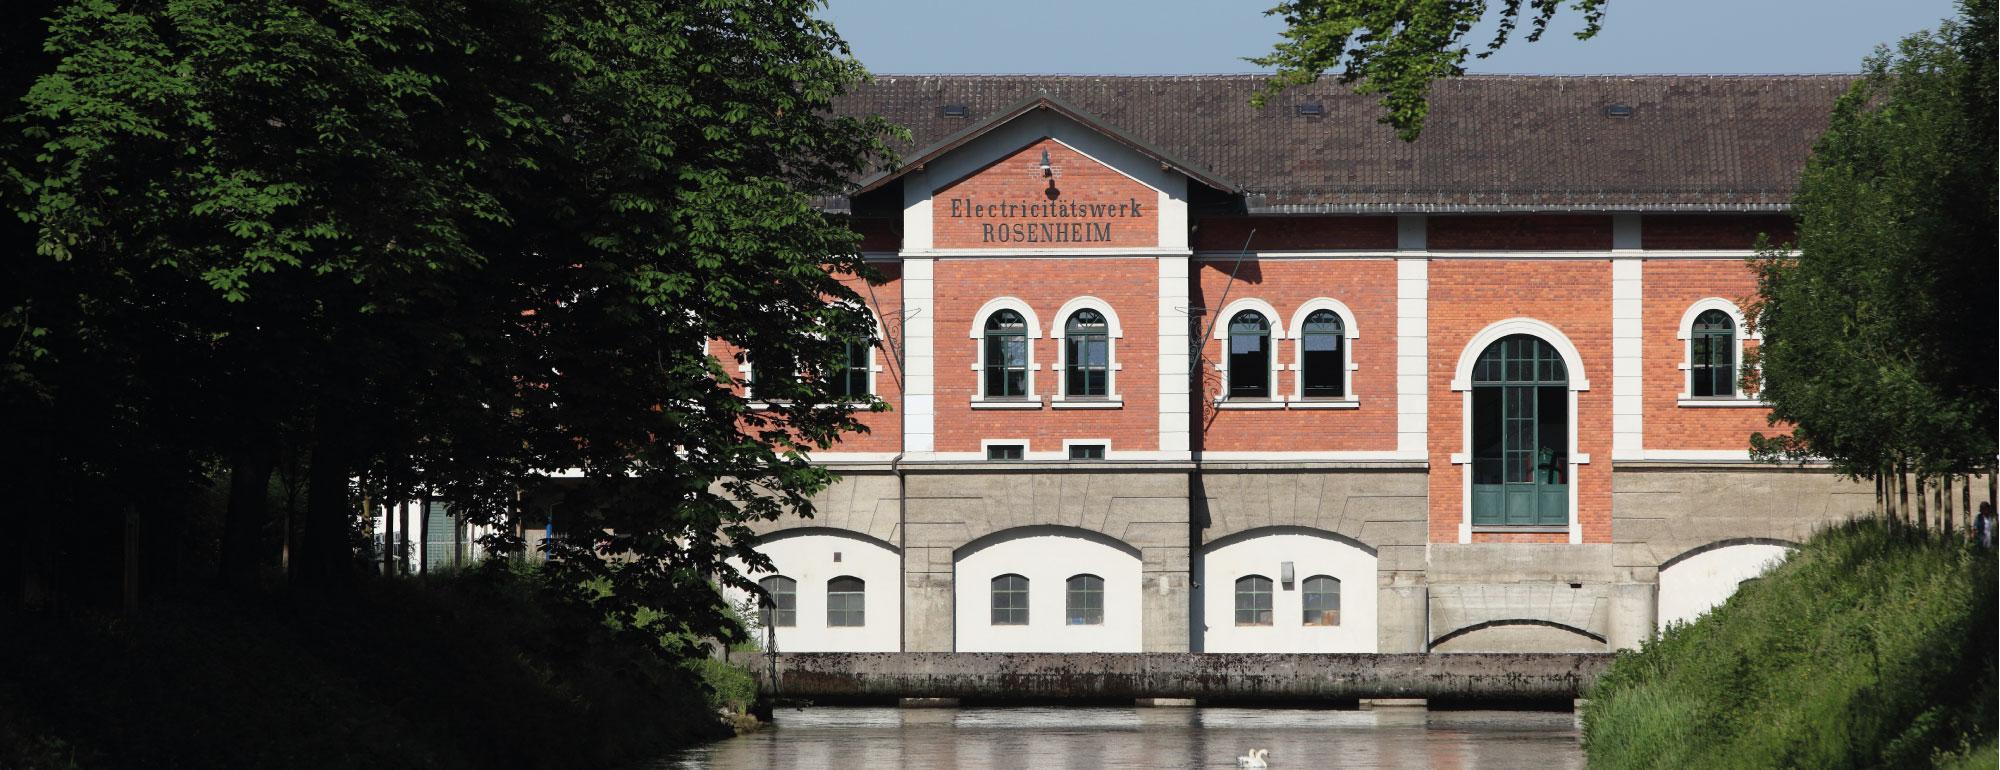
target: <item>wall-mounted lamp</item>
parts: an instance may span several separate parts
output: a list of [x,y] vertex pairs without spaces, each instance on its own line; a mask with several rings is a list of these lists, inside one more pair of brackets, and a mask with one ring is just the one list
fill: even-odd
[[1281,563],[1281,582],[1284,588],[1289,589],[1293,586],[1295,579],[1294,562],[1286,561]]

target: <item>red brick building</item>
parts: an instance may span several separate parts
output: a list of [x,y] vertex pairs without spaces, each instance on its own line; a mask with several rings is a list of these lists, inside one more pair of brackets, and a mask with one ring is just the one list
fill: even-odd
[[885,77],[848,99],[843,110],[880,113],[915,133],[901,163],[829,205],[849,215],[888,281],[867,292],[885,337],[868,364],[892,412],[867,417],[873,431],[814,458],[842,469],[846,480],[821,498],[819,517],[774,526],[766,544],[781,572],[767,583],[792,610],[779,620],[781,650],[1429,651],[1598,650],[1628,645],[1712,605],[1815,527],[1869,510],[1872,493],[1820,471],[1751,465],[1745,448],[1753,431],[1775,432],[1739,364],[1756,342],[1742,314],[1756,286],[1747,260],[1759,239],[1789,240],[1788,197],[1846,77],[1474,77],[1439,83],[1423,138],[1406,144],[1376,120],[1378,106],[1330,84],[1249,108],[1255,77]]

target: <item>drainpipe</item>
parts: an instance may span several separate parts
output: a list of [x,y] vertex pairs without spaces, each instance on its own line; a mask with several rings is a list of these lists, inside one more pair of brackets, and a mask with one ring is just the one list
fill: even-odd
[[899,651],[907,652],[907,624],[909,605],[908,596],[907,539],[906,482],[905,471],[899,466],[904,458],[904,450],[900,450],[890,463],[892,472],[896,476],[899,525],[898,531],[899,563],[901,570],[901,584],[898,588],[899,594]]

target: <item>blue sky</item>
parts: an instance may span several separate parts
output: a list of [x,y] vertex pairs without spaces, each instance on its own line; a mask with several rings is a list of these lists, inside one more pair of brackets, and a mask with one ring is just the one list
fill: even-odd
[[[1258,71],[1242,58],[1267,53],[1282,29],[1282,20],[1262,15],[1271,0],[1002,0],[996,3],[955,0],[832,0],[821,16],[831,19],[864,64],[875,73],[1036,73],[1137,74],[1238,73]],[[1936,24],[1955,12],[1950,0],[1611,0],[1601,35],[1589,41],[1574,40],[1575,15],[1565,8],[1547,35],[1538,43],[1513,42],[1492,58],[1470,64],[1471,72],[1559,74],[1760,73],[1853,73],[1874,47]],[[1483,42],[1488,36],[1484,27],[1471,38]]]

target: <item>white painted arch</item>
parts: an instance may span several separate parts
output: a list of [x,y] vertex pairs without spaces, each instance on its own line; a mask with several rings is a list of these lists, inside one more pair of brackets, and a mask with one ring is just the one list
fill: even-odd
[[1358,400],[1353,381],[1353,373],[1358,367],[1354,358],[1354,345],[1359,336],[1355,315],[1343,302],[1327,297],[1317,297],[1302,304],[1291,317],[1290,332],[1286,337],[1294,341],[1290,365],[1295,374],[1292,380],[1291,397],[1295,400],[1304,400],[1305,345],[1303,341],[1303,327],[1311,313],[1320,310],[1330,310],[1341,320],[1344,340],[1341,367],[1343,401]]
[[1066,336],[1066,328],[1071,315],[1082,309],[1092,309],[1105,316],[1109,340],[1107,354],[1107,400],[1118,400],[1123,392],[1118,388],[1119,373],[1122,368],[1119,358],[1123,328],[1118,316],[1110,303],[1097,297],[1086,295],[1073,298],[1062,305],[1052,319],[1049,334],[1056,343],[1055,361],[1053,367],[1055,374],[1055,400],[1065,400],[1069,398],[1067,390],[1068,378],[1066,373],[1068,346],[1062,342]]
[[1589,455],[1579,454],[1578,393],[1590,388],[1581,354],[1572,341],[1556,327],[1539,319],[1516,317],[1492,323],[1473,336],[1462,350],[1457,362],[1451,388],[1461,393],[1461,450],[1450,455],[1450,461],[1459,468],[1461,479],[1461,520],[1459,528],[1459,543],[1464,544],[1472,541],[1472,446],[1473,438],[1472,369],[1481,354],[1491,345],[1506,337],[1524,335],[1536,337],[1548,343],[1562,358],[1567,371],[1568,411],[1568,506],[1570,519],[1567,528],[1567,540],[1572,544],[1582,544],[1582,532],[1578,512],[1579,486],[1576,482],[1580,466],[1590,463]]
[[1492,323],[1473,336],[1461,352],[1450,386],[1454,391],[1471,391],[1471,372],[1479,356],[1493,343],[1503,338],[1519,334],[1537,337],[1550,344],[1564,360],[1568,375],[1568,389],[1572,391],[1589,391],[1589,383],[1582,357],[1573,342],[1556,327],[1538,319],[1518,317]]
[[[1720,310],[1729,316],[1734,326],[1732,337],[1732,360],[1738,374],[1742,372],[1745,340],[1761,340],[1761,333],[1751,334],[1745,322],[1745,314],[1735,302],[1721,297],[1708,297],[1692,303],[1683,314],[1676,328],[1676,338],[1681,341],[1682,357],[1678,365],[1682,387],[1678,398],[1683,400],[1692,399],[1692,325],[1699,315],[1710,310]],[[1746,399],[1740,381],[1733,384],[1732,394],[1735,399]]]
[[[775,573],[797,581],[796,625],[776,628],[777,645],[779,652],[893,652],[901,650],[901,554],[887,542],[852,531],[825,527],[805,527],[772,533],[761,538],[755,549],[771,559],[776,572],[748,573],[745,565],[733,559],[730,563],[754,583]],[[827,622],[827,585],[831,578],[850,576],[864,580],[865,613],[862,627],[830,627]],[[754,596],[734,588],[725,590],[725,596],[733,606],[753,608],[745,614],[753,638],[761,645],[765,640],[765,630],[757,625]]]
[[1784,541],[1761,539],[1744,539],[1718,542],[1697,548],[1668,561],[1660,568],[1657,619],[1657,628],[1662,631],[1671,625],[1690,622],[1725,602],[1743,582],[1757,577],[1784,560],[1796,549],[1795,545]]
[[[1103,534],[1078,528],[1055,526],[1027,526],[986,535],[956,550],[954,557],[954,594],[955,650],[963,652],[1138,652],[1142,650],[1141,595],[1143,567],[1139,549]],[[1029,622],[1025,625],[993,625],[991,611],[992,579],[1007,574],[1021,575],[1029,580]],[[1070,625],[1065,611],[1067,580],[1086,573],[1103,579],[1103,623],[1094,625]]]
[[1002,310],[1013,310],[1021,314],[1026,324],[1027,349],[1026,398],[1035,399],[1041,393],[1037,388],[1038,367],[1035,341],[1042,337],[1042,324],[1031,306],[1021,299],[1008,295],[987,300],[974,315],[969,333],[974,348],[971,369],[975,374],[975,386],[976,400],[986,399],[984,371],[986,346],[984,342],[985,324],[991,315]]
[[[1316,652],[1371,653],[1378,651],[1377,557],[1373,549],[1337,533],[1307,527],[1283,526],[1254,529],[1221,538],[1204,546],[1196,558],[1198,588],[1196,600],[1201,611],[1201,650],[1205,652]],[[1273,580],[1273,624],[1268,626],[1239,626],[1235,624],[1235,582],[1248,575],[1259,575]],[[1328,575],[1340,581],[1341,618],[1338,626],[1304,626],[1302,585],[1309,576]],[[1294,580],[1288,587],[1282,580],[1284,563],[1292,563]]]
[[1270,369],[1268,383],[1272,401],[1283,401],[1280,375],[1286,365],[1278,350],[1279,342],[1286,338],[1284,320],[1270,303],[1259,298],[1247,297],[1232,301],[1214,318],[1212,338],[1223,341],[1221,351],[1214,366],[1217,371],[1222,373],[1222,395],[1218,396],[1218,400],[1227,400],[1229,363],[1229,327],[1233,318],[1237,313],[1247,310],[1256,311],[1262,315],[1270,326],[1269,344],[1273,347],[1268,356]]

